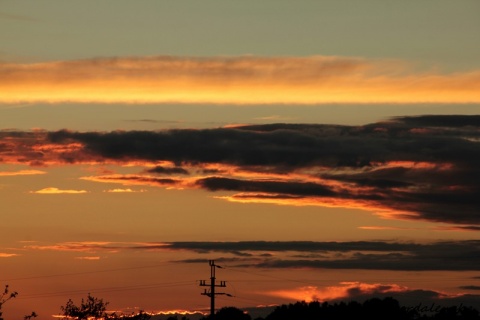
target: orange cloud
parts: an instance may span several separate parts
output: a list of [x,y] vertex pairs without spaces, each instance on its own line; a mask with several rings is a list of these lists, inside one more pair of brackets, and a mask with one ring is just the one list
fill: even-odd
[[90,181],[106,183],[116,183],[124,185],[142,185],[155,186],[157,187],[162,186],[170,188],[181,188],[185,184],[181,179],[177,178],[174,179],[170,178],[158,178],[153,176],[128,174],[127,175],[117,174],[111,174],[113,175],[93,176],[82,177],[79,179]]
[[395,284],[371,284],[356,282],[343,282],[338,286],[332,286],[320,288],[313,286],[308,286],[291,289],[280,290],[268,292],[269,295],[300,301],[304,301],[308,302],[315,301],[326,301],[339,299],[350,298],[355,294],[356,295],[378,293],[390,293],[388,292],[396,293],[410,290],[406,287]]
[[116,189],[105,190],[104,192],[111,193],[131,193],[146,192],[146,190],[144,189],[137,190],[133,190],[129,188],[125,189],[120,188],[116,188]]
[[83,257],[76,257],[75,259],[81,260],[85,260],[92,261],[100,260],[100,257],[98,256],[85,256]]
[[45,171],[35,170],[20,170],[20,171],[2,172],[0,172],[0,176],[14,176],[31,175],[35,175],[46,174],[46,172]]
[[403,228],[399,227],[383,226],[360,226],[359,229],[368,230],[419,230],[416,228]]
[[[153,243],[145,242],[119,242],[97,241],[79,241],[77,242],[66,242],[44,245],[28,245],[24,247],[25,249],[36,250],[42,250],[68,252],[86,252],[90,253],[94,252],[103,251],[111,253],[116,253],[121,250],[132,249],[155,250],[169,250],[169,244],[157,242]],[[77,258],[81,260],[81,257]]]
[[214,196],[214,198],[226,200],[231,202],[246,203],[262,203],[295,206],[316,206],[336,208],[348,208],[359,209],[373,212],[380,217],[387,219],[394,219],[403,220],[418,219],[419,215],[414,212],[408,212],[394,209],[375,201],[357,200],[337,198],[319,197],[290,197],[283,195],[277,195],[269,193],[253,193],[243,192],[225,196]]
[[18,256],[18,254],[10,253],[1,253],[0,251],[0,258],[8,258]]
[[254,104],[293,103],[304,104],[347,103],[480,103],[480,70],[474,70],[469,72],[445,74],[434,72],[420,72],[398,61],[379,61],[342,57],[313,56],[309,57],[255,57],[251,56],[233,57],[190,58],[160,56],[132,58],[108,58],[26,64],[0,63],[0,103],[48,102],[52,103],[71,102],[130,103],[221,103]]
[[40,194],[83,194],[89,192],[85,190],[76,190],[66,189],[64,190],[53,187],[49,187],[36,191],[32,191],[29,193]]
[[27,249],[41,250],[62,251],[85,252],[91,252],[99,250],[113,250],[113,248],[109,246],[114,243],[109,242],[87,241],[82,242],[67,242],[50,245],[31,245],[24,247]]
[[433,228],[432,229],[436,231],[452,231],[459,232],[457,231],[464,232],[476,232],[480,231],[480,226],[474,225],[461,225],[455,226],[451,225],[449,226],[440,226]]
[[148,314],[155,315],[177,315],[179,314],[187,316],[190,315],[206,315],[209,313],[202,311],[190,311],[179,309],[175,309],[177,310],[167,310],[151,313]]

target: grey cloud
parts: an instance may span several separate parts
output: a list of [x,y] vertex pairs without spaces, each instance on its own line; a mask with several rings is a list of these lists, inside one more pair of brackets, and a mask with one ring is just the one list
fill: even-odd
[[[213,191],[223,191],[240,192],[234,198],[248,197],[252,199],[287,199],[291,200],[314,199],[321,200],[327,197],[345,203],[369,203],[368,207],[414,213],[418,219],[457,224],[466,231],[474,231],[480,224],[480,183],[480,169],[478,165],[480,158],[480,116],[446,115],[439,116],[398,117],[387,121],[358,126],[348,126],[313,124],[278,124],[243,126],[234,128],[192,129],[181,129],[158,131],[72,132],[64,130],[48,133],[47,142],[59,144],[78,141],[85,146],[81,152],[58,154],[59,160],[69,163],[85,161],[90,158],[99,161],[127,161],[131,160],[170,161],[176,165],[173,169],[160,167],[153,170],[160,174],[172,176],[171,184],[178,180],[176,176],[184,174],[182,166],[187,165],[194,168],[192,172],[200,172],[209,164],[234,166],[252,173],[276,173],[286,178],[257,179],[233,176],[222,176],[222,171],[204,171],[212,176],[197,180],[197,186]],[[22,162],[41,163],[48,156],[47,151],[37,152],[32,149],[22,151]],[[315,182],[288,179],[288,174],[306,172]],[[7,141],[0,141],[0,158],[12,152]],[[401,164],[409,162],[418,166]]]
[[100,178],[105,181],[111,180],[118,181],[123,181],[127,182],[132,181],[138,182],[151,183],[161,185],[174,185],[179,183],[179,180],[167,178],[155,178],[140,176],[118,176],[120,177],[114,176],[104,176]]
[[458,226],[460,227],[456,227],[461,230],[472,231],[480,231],[480,226]]
[[[428,244],[373,241],[331,242],[291,241],[251,241],[229,242],[165,242],[127,245],[125,244],[119,245],[115,243],[105,245],[77,244],[60,244],[53,246],[65,249],[87,249],[109,250],[113,249],[124,250],[185,250],[203,254],[219,253],[234,255],[231,259],[255,257],[265,258],[247,266],[260,268],[271,267],[278,268],[315,267],[328,268],[404,270],[480,270],[480,240],[465,240],[463,241],[441,241]],[[274,252],[279,253],[291,252],[293,257],[289,260],[280,260],[275,257]]]
[[413,243],[376,242],[372,241],[336,242],[293,241],[289,242],[277,241],[242,241],[238,242],[169,242],[167,246],[171,249],[206,250],[213,251],[266,251],[288,251],[311,252],[334,251],[344,252],[357,250],[368,251],[406,251],[415,249],[421,247],[421,245]]
[[458,288],[468,290],[473,290],[477,291],[480,290],[480,286],[471,285],[467,285],[465,286],[461,286]]
[[208,190],[214,191],[221,190],[237,191],[258,192],[280,193],[285,195],[292,194],[299,196],[333,196],[335,193],[328,188],[318,184],[312,183],[269,181],[261,181],[241,180],[216,177],[211,177],[197,180],[197,184]]
[[362,270],[424,271],[480,271],[480,240],[463,240],[461,241],[438,241],[429,244],[376,241],[326,242],[300,241],[251,241],[229,242],[160,242],[138,243],[115,243],[99,244],[87,242],[71,243],[62,243],[51,245],[33,245],[25,247],[34,250],[77,251],[107,251],[136,250],[156,252],[166,250],[189,251],[200,255],[184,260],[175,261],[181,263],[204,263],[209,259],[201,258],[205,255],[217,256],[216,260],[231,264],[232,267],[260,268],[308,268]]
[[163,174],[168,174],[166,175],[173,174],[188,175],[189,173],[188,171],[180,167],[175,167],[171,168],[167,167],[157,166],[156,167],[148,170],[146,171],[150,173]]
[[[436,163],[450,162],[474,165],[473,158],[480,156],[480,151],[477,143],[464,139],[464,136],[453,136],[450,130],[438,132],[420,133],[410,131],[412,127],[392,122],[358,127],[319,125],[292,125],[284,124],[196,130],[172,130],[156,132],[138,131],[101,133],[92,132],[86,133],[63,131],[49,133],[49,139],[53,142],[62,142],[69,139],[85,143],[88,150],[107,158],[118,159],[129,157],[156,160],[169,160],[179,163],[220,163],[257,166],[267,165],[292,169],[317,165],[356,167],[363,167],[373,162],[396,161],[430,161]],[[471,130],[479,136],[478,130]]]
[[[351,269],[386,270],[418,271],[431,270],[449,270],[453,271],[474,270],[480,270],[480,240],[470,240],[468,241],[442,241],[429,244],[360,241],[356,242],[276,242],[256,241],[234,242],[176,242],[168,243],[169,249],[224,253],[233,252],[284,252],[289,251],[306,253],[288,260],[272,257],[264,257],[262,261],[257,260],[244,263],[238,260],[239,266],[261,268],[306,268]],[[317,254],[322,252],[323,256]]]
[[480,115],[425,115],[423,116],[410,116],[398,117],[396,118],[399,122],[418,127],[419,126],[424,127],[426,126],[431,127],[462,128],[468,126],[478,127],[480,122]]

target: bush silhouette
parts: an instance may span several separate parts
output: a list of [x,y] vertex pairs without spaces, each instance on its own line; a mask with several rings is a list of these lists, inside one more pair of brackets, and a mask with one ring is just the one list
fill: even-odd
[[216,312],[215,316],[215,320],[251,320],[251,317],[243,311],[235,307],[224,307],[222,308]]

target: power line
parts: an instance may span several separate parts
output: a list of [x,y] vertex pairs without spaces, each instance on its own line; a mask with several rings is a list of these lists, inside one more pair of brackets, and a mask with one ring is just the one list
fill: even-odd
[[291,279],[277,276],[269,275],[262,274],[244,270],[239,270],[238,268],[230,267],[225,267],[225,269],[229,269],[238,272],[240,272],[254,275],[272,278],[279,280],[282,280],[292,282],[296,282],[306,284],[310,284],[312,283],[300,280]]
[[59,296],[69,294],[99,293],[111,292],[144,289],[160,288],[169,287],[175,287],[191,285],[196,281],[194,280],[187,280],[189,281],[168,282],[164,283],[150,284],[138,285],[115,287],[111,287],[91,289],[83,289],[66,291],[62,291],[42,293],[30,294],[18,296],[18,298],[23,299],[28,299],[45,298]]
[[57,274],[49,275],[34,276],[17,278],[4,279],[0,279],[0,281],[6,282],[7,281],[11,281],[30,280],[32,279],[51,278],[55,277],[72,276],[100,273],[111,272],[119,271],[132,270],[138,269],[155,268],[168,265],[170,265],[166,263],[160,265],[142,266],[132,267],[122,268],[110,269],[91,271],[72,273]]
[[[239,296],[234,295],[230,296],[235,299],[242,300],[249,302],[253,302],[257,304],[264,305],[269,305],[273,303],[267,303],[267,302],[263,300],[247,298]],[[220,299],[227,300],[224,298],[220,297]]]
[[[120,268],[91,271],[46,275],[32,276],[4,279],[0,279],[1,282],[12,281],[29,280],[34,279],[49,278],[90,274],[121,271],[162,267],[172,265],[169,263],[164,263],[162,264]],[[245,273],[258,276],[271,278],[277,280],[249,280],[251,279],[232,280],[236,282],[256,282],[258,281],[263,282],[280,280],[310,284],[312,282],[316,282],[331,281],[331,279],[303,279],[301,280],[282,277],[269,274],[268,275],[245,270],[236,267],[222,266],[221,268],[243,273]],[[375,281],[392,281],[399,282],[418,281],[418,279],[394,278],[390,277],[384,280],[375,277]],[[457,278],[443,278],[442,281],[453,281],[464,280],[462,276]],[[426,279],[422,276],[422,281],[438,281],[438,277],[434,277],[431,279]]]
[[[249,279],[233,280],[229,280],[229,282],[275,282],[279,280],[301,283],[306,284],[312,284],[316,282],[331,282],[331,279],[294,279],[277,276],[269,274],[263,274],[245,270],[235,267],[223,266],[224,269],[263,277],[272,278],[272,280],[255,280]],[[370,279],[363,280],[365,281],[373,281],[377,282],[381,281],[396,282],[417,282],[420,280],[417,278],[396,278],[390,277],[383,279],[380,278]],[[465,280],[465,277],[452,277],[448,278],[442,278],[442,281],[454,281]],[[434,276],[430,279],[421,278],[421,281],[430,282],[438,282],[438,277]],[[356,282],[357,280],[341,280],[344,281],[352,281]]]

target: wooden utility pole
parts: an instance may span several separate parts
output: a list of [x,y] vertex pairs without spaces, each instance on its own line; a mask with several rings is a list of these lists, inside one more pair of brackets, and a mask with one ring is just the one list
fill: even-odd
[[221,266],[215,265],[214,260],[209,260],[209,264],[211,269],[211,272],[210,283],[207,283],[206,280],[200,280],[200,286],[209,287],[211,288],[208,290],[205,288],[204,292],[200,294],[210,297],[211,302],[210,305],[210,320],[214,320],[215,310],[215,296],[218,295],[228,295],[228,294],[220,292],[215,292],[215,288],[218,287],[226,287],[226,282],[224,281],[220,281],[220,284],[216,284],[215,269],[218,268],[222,268]]

